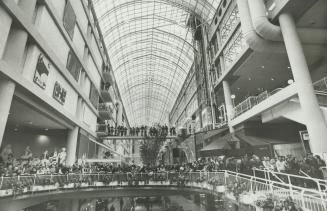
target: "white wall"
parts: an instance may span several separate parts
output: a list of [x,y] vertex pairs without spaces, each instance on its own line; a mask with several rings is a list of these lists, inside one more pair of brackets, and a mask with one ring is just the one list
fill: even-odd
[[[58,15],[61,20],[63,19],[64,10],[66,1],[64,0],[51,0],[51,4],[52,3],[56,10],[57,15]],[[76,0],[72,0],[74,1]]]
[[82,87],[83,91],[86,95],[87,96],[89,96],[90,92],[91,82],[90,84],[90,79],[87,77],[85,77],[85,79],[84,83]]
[[66,65],[69,48],[66,42],[58,29],[55,24],[46,8],[44,6],[38,10],[38,12],[35,24],[39,32],[47,42],[49,46],[56,54],[62,63]]
[[96,66],[91,56],[89,55],[88,59],[88,63],[87,65],[90,75],[90,76],[93,80],[93,83],[94,81],[96,87],[99,89],[100,87],[101,82],[101,78],[98,71]]
[[86,105],[84,110],[83,121],[87,126],[89,126],[90,129],[94,131],[96,130],[97,117],[87,105]]
[[0,8],[0,30],[0,58],[2,57],[5,49],[5,44],[7,40],[9,33],[12,21],[12,19],[5,10],[1,7]]
[[37,87],[46,94],[53,99],[53,93],[54,87],[56,80],[67,92],[67,96],[66,96],[64,105],[61,105],[58,101],[58,106],[61,106],[71,114],[75,115],[76,111],[78,95],[74,89],[70,85],[51,62],[44,56],[44,62],[48,65],[49,73],[45,89],[40,88],[37,84],[33,82],[33,79],[37,63],[38,58],[41,52],[36,45],[32,45],[28,47],[26,59],[23,70],[23,75],[27,80],[31,82],[31,85]]
[[96,63],[98,66],[99,67],[103,66],[102,65],[102,60],[100,52],[98,47],[96,43],[96,41],[94,35],[93,35],[91,39],[91,47],[93,52],[95,56],[94,59]]
[[[70,2],[74,10],[77,17],[77,20],[82,32],[82,33],[86,35],[87,33],[88,20],[86,15],[85,12],[85,11],[81,2],[81,0],[70,0]],[[57,0],[52,0],[55,1],[59,1]]]
[[78,57],[83,58],[84,53],[85,43],[81,33],[77,26],[75,26],[73,40],[74,45],[76,48],[77,52],[77,56],[80,56]]

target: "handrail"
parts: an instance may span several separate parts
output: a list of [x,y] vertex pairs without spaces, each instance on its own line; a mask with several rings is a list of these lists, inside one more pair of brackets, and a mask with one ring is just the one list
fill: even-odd
[[228,184],[238,182],[244,183],[246,187],[246,191],[261,193],[265,194],[272,193],[278,196],[290,196],[304,207],[309,208],[313,203],[315,207],[322,207],[321,211],[325,210],[327,205],[326,194],[313,190],[303,188],[292,185],[244,174],[225,170],[227,171],[207,172],[189,172],[185,173],[171,172],[149,173],[88,173],[60,175],[24,175],[12,177],[3,177],[0,189],[0,196],[15,196],[21,194],[33,194],[42,191],[56,191],[66,189],[79,188],[77,189],[88,188],[123,186],[163,186],[186,187],[206,189],[210,191],[218,191],[218,186],[228,186]]
[[313,83],[314,89],[317,91],[321,91],[326,92],[327,90],[327,77],[323,77],[325,78],[322,78],[318,80]]
[[265,169],[261,169],[256,168],[252,169],[256,171],[266,172],[273,173],[277,175],[279,174],[280,175],[295,177],[303,179],[310,179],[316,181],[322,182],[323,183],[327,183],[327,180],[320,179],[318,178],[308,177],[297,175],[285,173],[281,172],[271,171]]
[[[293,187],[295,186],[294,183],[296,183],[299,188],[300,186],[300,184],[306,184],[308,183],[312,185],[313,184],[315,184],[317,189],[321,196],[321,197],[326,199],[327,197],[327,193],[325,192],[327,189],[327,180],[324,180],[316,178],[309,177],[298,175],[290,174],[279,172],[270,171],[265,169],[261,169],[255,168],[253,169],[254,175],[256,175],[255,171],[259,172],[263,172],[263,173],[268,175],[271,174],[280,175],[280,176],[285,178],[288,185]],[[312,191],[312,189],[310,188],[304,187],[300,187],[304,189],[304,190],[308,190]]]

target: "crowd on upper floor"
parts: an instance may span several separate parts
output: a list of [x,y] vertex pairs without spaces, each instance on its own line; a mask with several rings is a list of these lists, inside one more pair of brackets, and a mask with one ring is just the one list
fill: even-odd
[[107,124],[107,129],[109,137],[110,136],[131,136],[152,137],[164,137],[169,135],[171,136],[175,136],[176,132],[175,127],[170,127],[170,128],[166,125],[161,125],[159,124],[151,126],[151,127],[143,125],[138,127],[134,127],[128,128],[124,126],[118,126]]

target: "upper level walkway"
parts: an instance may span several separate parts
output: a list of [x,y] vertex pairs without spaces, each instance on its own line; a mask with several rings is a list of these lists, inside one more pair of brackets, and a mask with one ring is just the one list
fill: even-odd
[[101,139],[117,140],[138,140],[155,139],[177,139],[177,136],[155,136],[157,137],[149,136],[104,136],[100,138],[103,138]]
[[[148,174],[141,173],[89,174],[46,175],[33,175],[9,177],[1,177],[0,190],[0,210],[11,210],[10,205],[14,200],[18,205],[39,203],[43,200],[55,199],[59,199],[63,197],[87,197],[108,196],[112,195],[119,196],[138,196],[162,194],[176,194],[184,192],[196,192],[216,194],[223,193],[231,200],[238,201],[243,203],[255,205],[255,201],[264,197],[269,193],[281,200],[291,197],[296,204],[302,207],[306,210],[319,211],[324,211],[327,207],[327,201],[326,186],[321,186],[317,189],[298,186],[280,180],[268,179],[264,177],[253,176],[229,171],[219,171],[217,172],[201,172],[173,173],[169,172]],[[321,184],[327,185],[327,181],[321,179]],[[240,186],[239,190],[235,191],[236,186]],[[237,191],[242,192],[238,198]],[[15,207],[16,210],[20,207]]]

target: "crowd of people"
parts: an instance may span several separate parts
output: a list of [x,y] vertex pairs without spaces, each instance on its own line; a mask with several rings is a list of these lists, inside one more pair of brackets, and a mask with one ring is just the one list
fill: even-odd
[[137,127],[132,127],[128,129],[127,127],[123,126],[115,126],[108,124],[107,125],[108,136],[132,136],[151,137],[164,137],[169,135],[171,136],[175,136],[176,132],[175,127],[170,127],[170,128],[166,125],[162,125],[158,124],[150,127],[142,125],[143,126]]
[[9,144],[2,149],[0,156],[0,176],[13,176],[22,175],[45,174],[52,174],[63,173],[62,170],[64,170],[66,165],[66,159],[67,155],[66,148],[63,147],[59,152],[56,148],[50,153],[47,149],[40,155],[35,156],[29,146],[25,147],[23,154],[19,158],[15,157],[13,151],[12,146]]
[[[176,173],[197,172],[201,171],[210,172],[226,170],[252,175],[254,173],[253,169],[260,169],[275,172],[286,173],[295,175],[310,176],[308,177],[323,179],[323,175],[321,168],[326,166],[325,162],[317,155],[308,154],[304,159],[300,160],[292,156],[280,156],[277,158],[262,157],[261,160],[257,155],[253,154],[249,155],[247,154],[242,157],[233,157],[221,156],[206,158],[201,158],[193,162],[188,163],[168,165],[163,163],[153,166],[149,164],[141,165],[136,165],[132,162],[130,165],[124,164],[121,165],[109,163],[93,163],[77,162],[72,166],[66,167],[66,149],[62,148],[59,152],[55,149],[50,153],[47,149],[40,156],[35,156],[29,146],[26,147],[23,154],[18,158],[13,157],[13,150],[10,144],[7,144],[1,152],[0,165],[0,176],[14,176],[23,175],[46,174],[88,173],[156,173],[169,172]],[[310,187],[311,184],[303,184],[298,181],[291,181],[297,185]],[[256,176],[261,176],[258,172]]]

